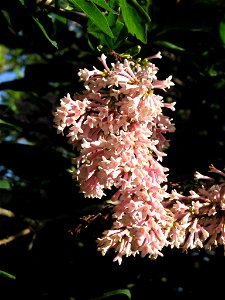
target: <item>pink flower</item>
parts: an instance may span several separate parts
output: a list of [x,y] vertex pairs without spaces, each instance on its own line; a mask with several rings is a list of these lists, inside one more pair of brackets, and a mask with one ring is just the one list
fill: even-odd
[[[225,212],[225,180],[217,184],[213,183],[214,179],[196,172],[196,179],[209,181],[210,185],[206,184],[201,186],[196,192],[191,190],[189,196],[178,195],[180,194],[174,191],[173,191],[171,200],[167,203],[167,208],[171,205],[170,209],[174,216],[175,222],[169,235],[169,241],[172,247],[182,248],[184,252],[186,249],[200,248],[205,247],[203,248],[210,250],[219,245],[223,245],[225,248],[225,238],[224,240],[225,232],[224,226]],[[217,169],[213,166],[210,166],[210,171],[225,177],[225,173]]]
[[[114,222],[111,229],[105,231],[102,238],[97,239],[98,249],[103,255],[110,249],[114,248],[117,253],[115,260],[121,263],[123,255],[129,256],[139,253],[143,256],[156,257],[162,254],[163,247],[169,245],[167,238],[174,221],[172,213],[163,205],[163,201],[169,197],[166,185],[168,169],[160,165],[166,153],[163,151],[170,145],[164,135],[168,132],[176,130],[168,117],[164,115],[164,109],[174,110],[174,103],[164,103],[163,97],[156,94],[154,89],[167,89],[174,85],[170,76],[165,80],[157,80],[158,68],[148,60],[119,60],[107,66],[106,57],[103,53],[100,59],[104,68],[101,72],[95,68],[91,71],[84,69],[79,72],[80,80],[84,82],[85,90],[80,94],[75,94],[72,100],[69,94],[61,100],[61,104],[54,114],[54,121],[59,133],[66,131],[70,143],[79,150],[79,155],[72,160],[77,169],[73,173],[73,177],[79,182],[80,188],[85,197],[100,198],[105,194],[105,190],[114,188],[115,192],[111,199],[115,202],[114,215]],[[160,53],[151,58],[161,58]]]
[[[105,68],[101,71],[95,68],[91,70],[84,69],[79,71],[80,80],[84,82],[84,91],[80,94],[75,94],[73,100],[69,94],[60,100],[60,105],[54,114],[54,122],[58,133],[66,133],[69,142],[80,154],[72,160],[76,167],[72,177],[79,183],[81,191],[85,197],[94,198],[103,198],[107,189],[113,189],[114,193],[110,200],[114,204],[113,223],[111,228],[104,231],[102,237],[97,239],[98,249],[104,255],[113,248],[117,253],[114,261],[122,262],[122,257],[139,254],[153,258],[162,255],[162,249],[166,246],[181,248],[185,251],[189,249],[200,248],[212,249],[218,245],[225,245],[225,231],[224,227],[225,215],[225,173],[210,165],[210,172],[219,174],[224,179],[216,184],[214,179],[196,172],[195,177],[201,184],[197,190],[190,190],[189,195],[183,195],[175,190],[169,193],[166,186],[168,171],[161,163],[166,155],[165,149],[170,145],[164,134],[175,131],[174,126],[171,121],[164,113],[165,108],[173,110],[175,103],[165,103],[162,96],[155,94],[155,89],[165,90],[174,85],[171,76],[164,80],[157,80],[158,68],[148,60],[119,60],[109,66],[106,61],[107,57],[104,54],[99,58]],[[148,59],[161,58],[159,53]]]

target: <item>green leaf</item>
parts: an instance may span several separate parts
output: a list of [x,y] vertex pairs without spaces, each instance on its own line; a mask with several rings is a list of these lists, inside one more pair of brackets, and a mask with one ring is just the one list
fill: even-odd
[[85,0],[70,0],[71,4],[72,3],[84,12],[95,25],[99,28],[106,34],[112,38],[114,37],[114,36],[109,26],[108,22],[106,18],[102,13],[96,6],[95,4],[89,1]]
[[55,19],[64,24],[68,23],[67,22],[67,18],[61,16],[55,13],[53,14],[55,18]]
[[[123,22],[121,22],[117,20],[115,24],[112,28],[112,31],[114,35],[114,38],[112,38],[106,35],[102,32],[96,28],[95,24],[94,24],[90,21],[88,25],[88,33],[92,35],[97,39],[99,40],[99,42],[102,46],[106,46],[108,48],[106,51],[110,49],[110,50],[114,50],[116,49],[126,40],[127,36],[127,30]],[[91,40],[89,40],[89,45],[92,49],[93,51],[93,46]]]
[[58,49],[57,42],[52,40],[47,33],[43,26],[36,17],[32,16],[33,19],[39,27],[45,36],[49,41],[52,45]]
[[218,76],[218,72],[216,71],[214,67],[216,66],[212,65],[209,69],[208,72],[209,76],[213,77]]
[[4,271],[0,270],[0,276],[6,277],[12,279],[16,279],[16,277],[15,276]]
[[222,20],[219,25],[219,34],[221,39],[224,44],[225,44],[225,21],[223,20]]
[[106,2],[105,0],[92,0],[92,2],[104,9],[110,12],[115,13],[116,13]]
[[8,12],[4,10],[1,10],[1,11],[3,15],[7,21],[7,22],[11,27],[11,22],[10,17]]
[[108,0],[109,5],[113,10],[118,7],[118,0]]
[[19,0],[22,5],[25,5],[24,0]]
[[[129,289],[120,289],[116,290],[104,293],[103,296],[96,298],[90,300],[96,300],[105,299],[113,296],[120,295],[124,295],[128,297],[128,299],[131,299],[131,293]],[[114,300],[114,297],[113,298]]]
[[140,14],[142,14],[146,22],[151,22],[151,19],[149,15],[148,14],[139,3],[135,0],[131,0],[131,3],[132,1],[134,7],[138,10]]
[[[107,40],[108,36],[106,35],[97,28],[96,28],[95,24],[93,24],[90,20],[90,23],[88,25],[88,33],[93,36],[97,39],[99,40],[99,44],[100,44],[107,47],[111,49],[111,45],[110,41],[114,40],[110,38],[108,39]],[[89,40],[89,45],[93,51],[95,49],[96,51],[95,47],[90,39]]]
[[116,39],[112,42],[114,42],[112,47],[110,48],[112,49],[116,49],[121,45],[125,45],[125,41],[127,40],[128,32],[126,27],[123,22],[118,21],[113,29],[113,32],[116,37]]
[[133,6],[132,6],[124,0],[119,0],[120,5],[123,18],[129,33],[136,36],[137,38],[138,39],[144,43],[148,42],[147,41],[147,31],[145,19],[143,17],[142,13],[141,13]]
[[17,131],[21,131],[23,130],[19,127],[13,124],[7,122],[1,119],[0,120],[0,124],[2,124],[13,128],[17,130]]
[[[116,22],[118,18],[119,14],[117,13],[112,12],[110,11],[106,17],[109,25],[110,27],[115,25]],[[114,1],[110,1],[109,4],[114,8],[115,8],[115,4]]]
[[158,45],[160,45],[170,49],[181,51],[185,51],[185,49],[174,44],[164,40],[161,40],[153,42]]
[[[6,180],[2,179],[4,180],[0,180],[0,189],[10,189],[11,185],[10,187],[10,182],[9,181],[5,179]],[[1,272],[0,274],[1,276]]]

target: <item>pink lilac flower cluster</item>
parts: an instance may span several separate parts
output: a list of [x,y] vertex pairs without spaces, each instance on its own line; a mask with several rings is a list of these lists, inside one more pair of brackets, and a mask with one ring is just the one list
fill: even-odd
[[224,226],[225,222],[225,173],[217,169],[212,164],[209,171],[219,174],[223,180],[219,181],[215,183],[213,178],[203,175],[198,172],[195,175],[196,180],[205,181],[196,192],[192,190],[190,191],[190,195],[186,196],[179,194],[175,190],[171,193],[169,202],[167,202],[167,209],[170,205],[170,209],[174,216],[174,224],[170,232],[169,237],[170,246],[173,247],[182,248],[184,252],[188,249],[197,249],[203,247],[208,250],[212,250],[219,245],[223,245],[225,248],[225,230]]
[[154,91],[160,89],[164,91],[174,85],[170,76],[164,80],[158,80],[156,76],[158,68],[150,61],[154,58],[162,58],[160,53],[147,59],[118,59],[108,67],[104,53],[99,58],[103,66],[103,71],[93,67],[93,70],[81,69],[78,74],[86,89],[80,94],[75,94],[73,98],[69,95],[61,99],[61,103],[54,114],[54,122],[59,134],[66,131],[69,143],[79,150],[79,155],[72,160],[77,169],[72,173],[85,197],[102,198],[105,194],[105,189],[112,189],[113,194],[110,201],[115,204],[113,217],[114,221],[111,229],[104,232],[102,237],[97,240],[99,250],[104,255],[110,248],[118,252],[114,260],[121,264],[122,256],[129,256],[139,253],[143,256],[147,255],[155,259],[160,254],[163,247],[169,245],[168,238],[174,222],[174,217],[170,210],[163,205],[163,201],[169,197],[166,184],[168,169],[161,165],[162,160],[165,155],[164,150],[168,147],[169,142],[164,135],[175,130],[170,118],[164,115],[164,108],[174,109],[175,103],[165,103],[163,97]]

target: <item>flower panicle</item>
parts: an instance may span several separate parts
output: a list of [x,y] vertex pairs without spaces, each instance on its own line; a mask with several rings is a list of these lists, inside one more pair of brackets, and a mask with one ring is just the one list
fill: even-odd
[[175,103],[165,103],[163,97],[154,92],[160,89],[164,91],[174,85],[171,76],[164,80],[157,80],[158,67],[149,60],[162,57],[160,52],[153,56],[143,60],[127,58],[119,59],[108,65],[106,55],[102,54],[99,59],[103,66],[103,70],[98,70],[93,66],[93,70],[81,69],[78,74],[85,87],[81,94],[75,94],[73,98],[69,94],[60,100],[60,105],[54,114],[54,122],[59,134],[65,132],[69,143],[79,150],[79,155],[72,160],[77,169],[72,173],[85,197],[94,198],[103,198],[106,189],[114,189],[115,193],[111,198],[115,205],[113,218],[114,222],[111,229],[104,232],[102,237],[97,240],[99,250],[103,255],[110,249],[114,248],[117,253],[115,260],[121,263],[123,255],[128,256],[139,253],[143,256],[147,255],[154,258],[162,254],[163,247],[169,245],[167,240],[169,229],[173,223],[173,216],[162,204],[165,198],[169,197],[166,185],[168,169],[161,165],[164,156],[166,156],[165,149],[169,146],[169,142],[164,135],[168,132],[173,132],[175,128],[170,118],[164,115],[164,109],[174,110]]
[[195,179],[207,182],[206,184],[202,184],[197,191],[190,190],[189,195],[185,196],[173,191],[170,203],[170,209],[174,216],[174,224],[169,236],[169,240],[172,247],[182,248],[184,252],[189,249],[200,248],[204,248],[208,250],[212,250],[219,245],[223,245],[225,249],[225,230],[224,226],[225,216],[225,186],[224,173],[211,165],[210,167],[210,171],[218,174],[223,178],[217,184],[212,177],[206,176],[198,172],[195,173]]
[[[123,256],[135,255],[139,253],[143,256],[147,255],[152,258],[163,255],[162,251],[165,246],[176,247],[186,250],[204,246],[210,250],[215,244],[224,244],[225,183],[215,184],[208,188],[202,187],[197,191],[190,191],[190,195],[186,196],[180,194],[176,191],[168,192],[166,183],[169,170],[162,165],[163,159],[166,155],[165,151],[170,144],[165,134],[175,132],[174,125],[169,117],[164,114],[167,109],[175,111],[175,102],[169,104],[156,92],[160,90],[165,91],[174,86],[171,75],[162,81],[157,78],[158,68],[151,60],[162,57],[160,52],[144,60],[118,57],[114,63],[108,64],[106,55],[102,54],[99,59],[104,69],[98,70],[95,66],[91,71],[85,68],[80,70],[78,74],[84,86],[83,92],[72,97],[68,94],[60,100],[60,105],[54,113],[54,123],[58,133],[65,134],[69,143],[80,152],[72,161],[77,167],[72,176],[79,184],[81,192],[88,198],[101,198],[106,195],[105,190],[114,190],[111,200],[114,204],[113,223],[111,229],[105,231],[102,237],[97,239],[98,250],[104,255],[111,249],[115,250],[117,254],[114,260],[121,264]],[[212,179],[197,172],[194,177],[199,180],[208,180]],[[211,165],[210,171],[225,177],[225,173],[221,172]]]

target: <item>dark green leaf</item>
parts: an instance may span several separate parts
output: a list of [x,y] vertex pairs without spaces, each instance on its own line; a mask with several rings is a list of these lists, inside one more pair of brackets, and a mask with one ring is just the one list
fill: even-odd
[[113,38],[114,37],[112,32],[110,28],[106,18],[102,13],[96,6],[95,4],[86,0],[70,0],[70,2],[81,9],[89,18],[97,27],[101,29],[104,33]]
[[88,44],[91,50],[94,52],[96,51],[96,47],[92,42],[89,37],[88,40]]
[[120,34],[122,29],[123,29],[124,25],[125,24],[121,22],[117,20],[117,21],[113,29],[112,30],[115,37],[115,40],[118,39],[118,38]]
[[147,41],[146,23],[145,20],[142,15],[134,6],[132,6],[124,0],[119,0],[119,2],[121,9],[123,18],[129,33],[136,36],[137,38],[138,39],[144,43],[148,42]]
[[22,131],[22,129],[17,126],[16,126],[13,124],[7,122],[1,119],[0,120],[0,124],[7,125],[5,126],[11,127],[17,130],[18,131]]
[[163,46],[170,49],[181,51],[185,51],[185,49],[174,44],[167,41],[161,40],[160,41],[156,41],[155,44]]
[[114,11],[116,7],[117,9],[118,5],[118,0],[109,0],[108,2],[110,7],[111,7]]
[[133,5],[139,13],[140,14],[142,14],[144,19],[145,19],[146,22],[150,22],[151,20],[150,16],[148,14],[143,8],[136,0],[131,0],[131,1]]
[[110,12],[115,13],[115,11],[107,4],[105,0],[92,0],[92,2],[104,9]]
[[117,21],[118,17],[116,14],[110,13],[109,13],[107,17],[107,19],[108,23],[111,28],[114,26]]
[[116,38],[113,41],[113,47],[112,45],[111,49],[115,49],[117,48],[126,41],[128,34],[128,32],[126,27],[123,22],[118,21],[117,22],[114,28],[113,27],[113,32]]
[[64,24],[68,23],[67,22],[67,18],[61,16],[57,14],[54,14],[55,19],[59,21]]
[[112,296],[121,295],[125,295],[125,296],[129,298],[127,299],[131,299],[131,294],[129,289],[120,289],[116,290],[104,293],[103,296],[96,298],[95,298],[91,300],[96,300],[105,299],[110,297],[111,299],[112,297],[115,298]]
[[223,43],[225,44],[225,21],[223,20],[222,20],[219,25],[219,31],[220,37]]
[[33,19],[39,27],[45,36],[54,47],[58,48],[57,43],[58,42],[54,41],[50,38],[42,24],[39,22],[38,18],[37,18],[33,16],[32,19],[33,17]]
[[10,17],[8,12],[4,10],[1,10],[1,11],[3,15],[7,21],[8,24],[11,25],[11,22]]
[[[113,12],[109,12],[107,16],[106,16],[109,26],[113,26],[116,22],[116,21],[118,18],[118,14]],[[115,7],[114,3],[115,4],[113,1],[112,1],[110,1],[110,5],[111,4],[114,9]]]
[[[94,37],[98,39],[100,44],[107,47],[108,49],[113,50],[117,49],[118,46],[126,40],[127,36],[127,30],[124,24],[124,23],[121,22],[117,20],[117,21],[113,27],[112,26],[112,31],[114,35],[114,38],[111,38],[100,31],[96,27],[92,22],[89,22],[88,29],[89,34],[93,35]],[[90,45],[91,41],[89,39],[89,45],[91,46],[92,50],[94,48]]]
[[[88,30],[89,34],[93,36],[97,39],[99,40],[99,44],[103,46],[105,46],[110,49],[111,49],[111,45],[110,41],[114,40],[110,38],[108,40],[108,36],[106,35],[97,28],[96,27],[91,21],[88,26]],[[93,44],[91,40],[89,38],[89,45],[91,48],[91,49],[95,51],[96,49],[96,48]]]

